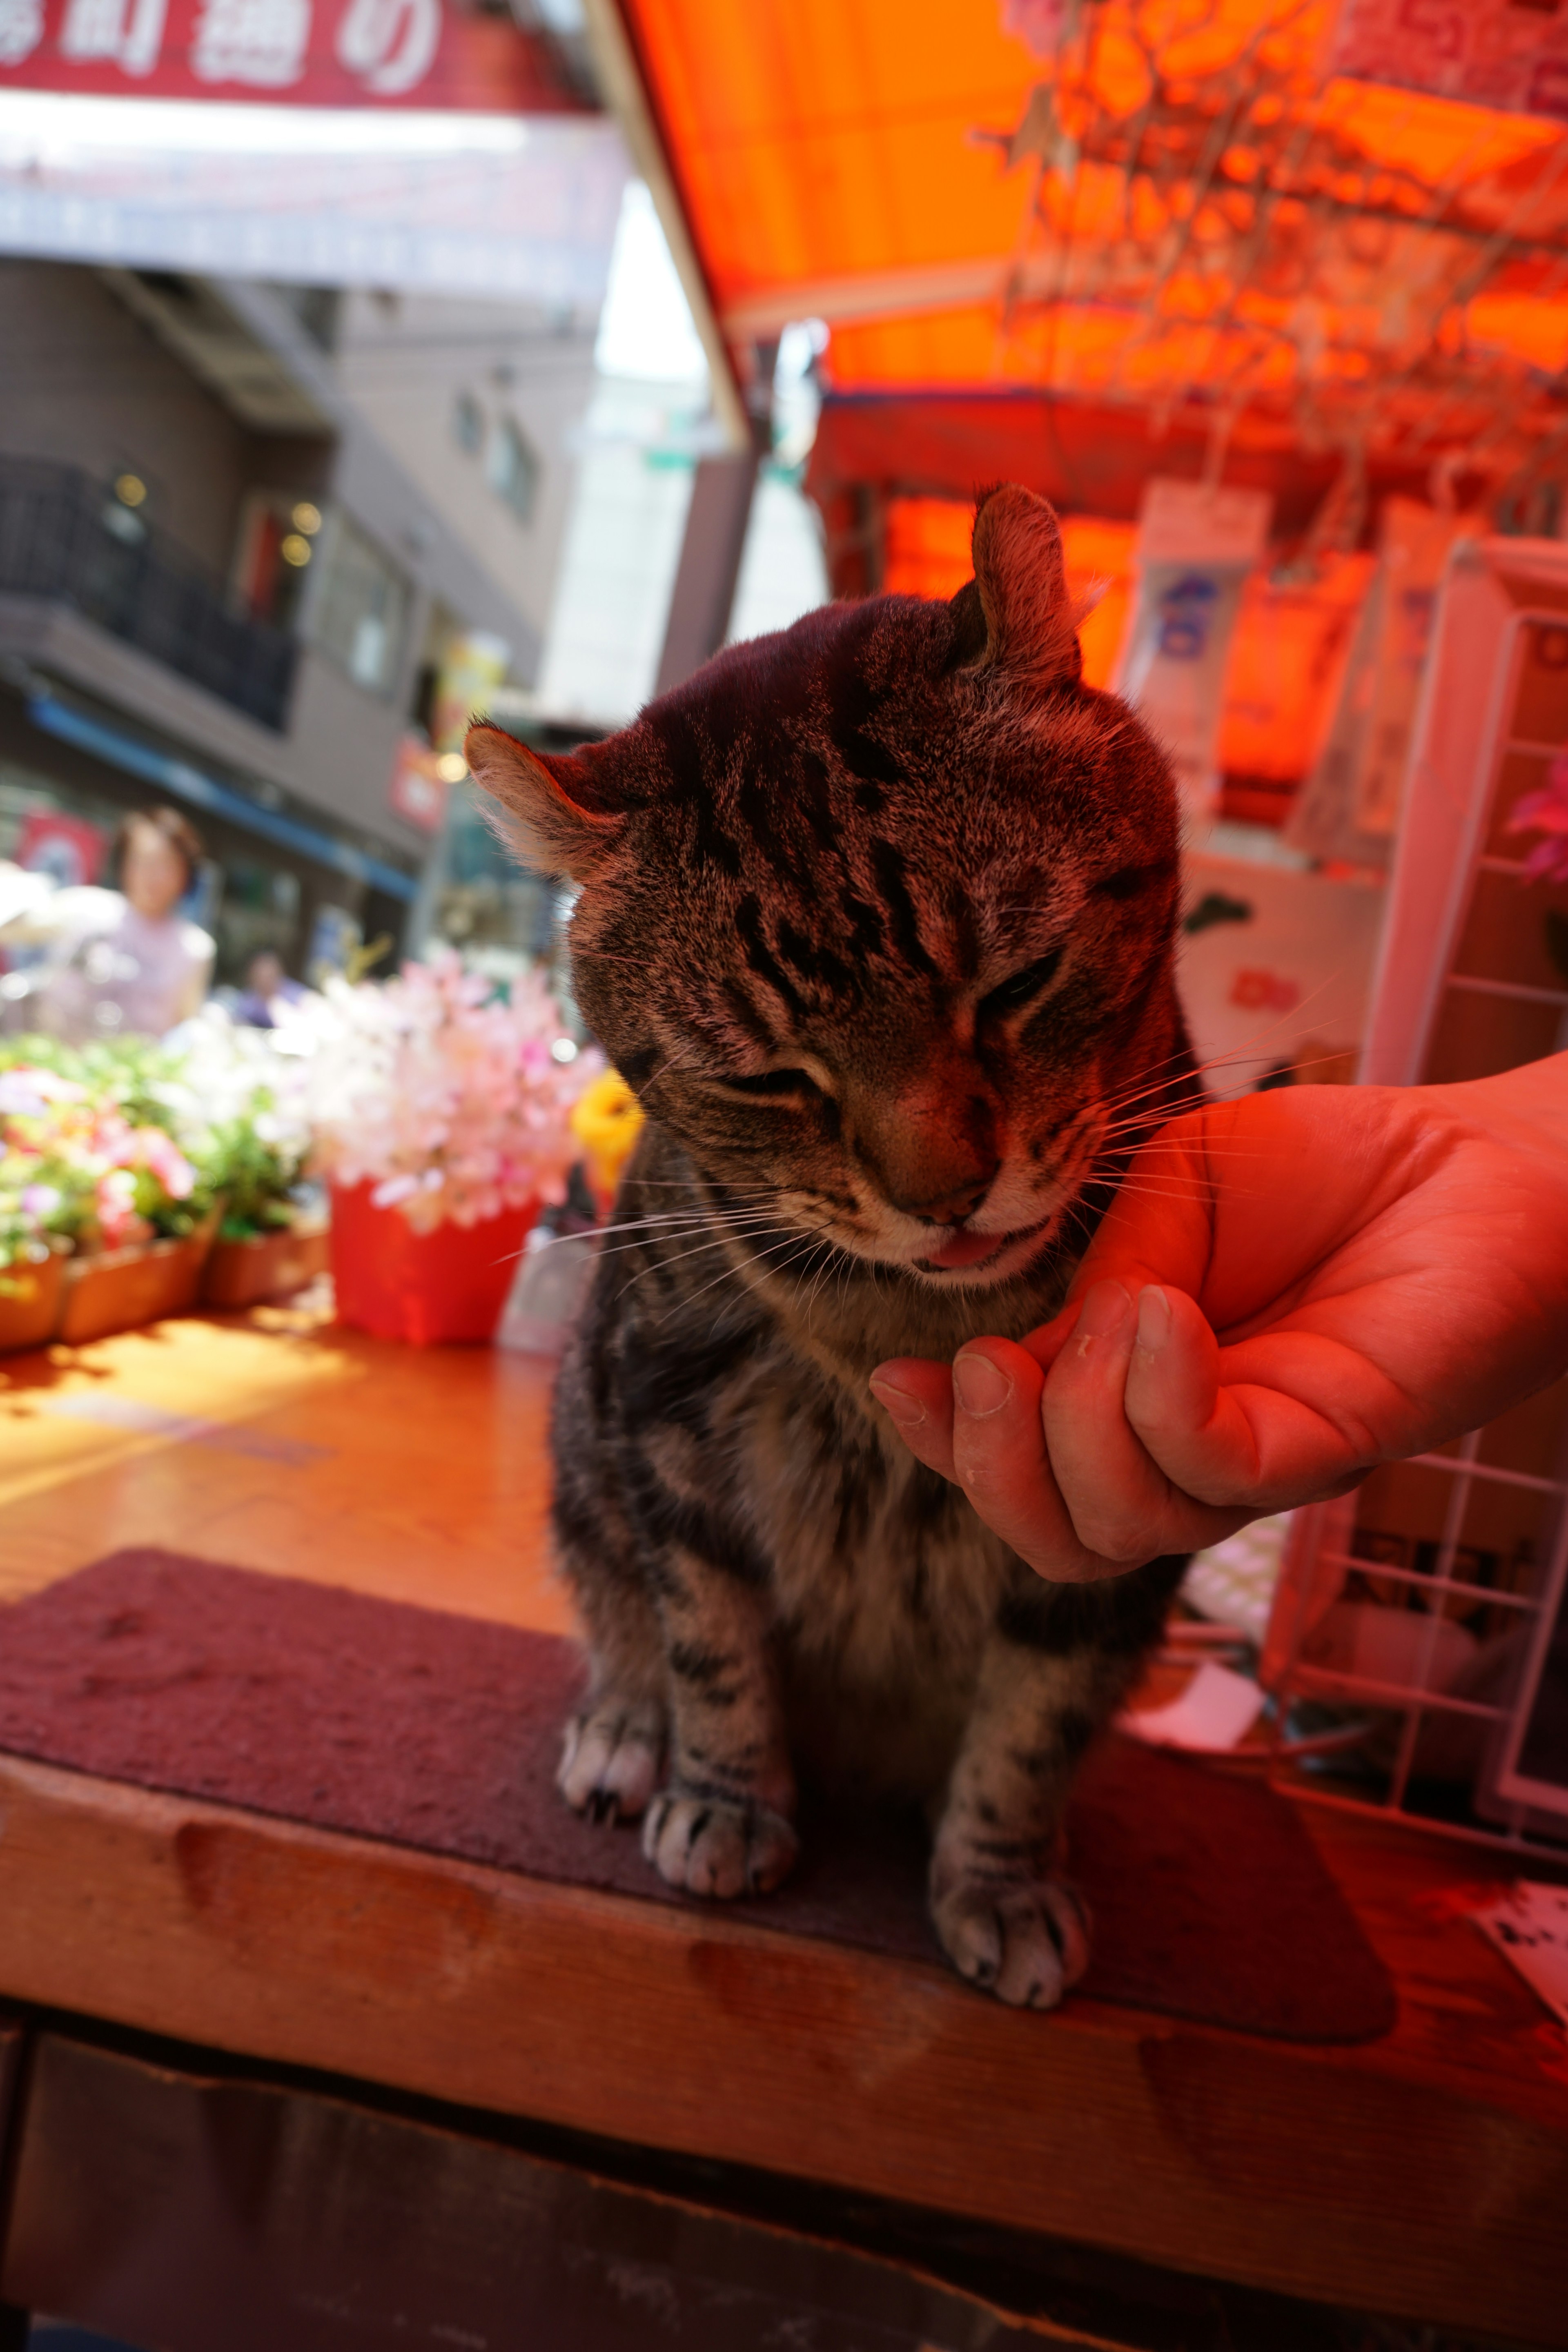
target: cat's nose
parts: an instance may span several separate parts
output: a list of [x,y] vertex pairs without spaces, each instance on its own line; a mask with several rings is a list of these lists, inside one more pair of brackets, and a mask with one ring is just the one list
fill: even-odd
[[910,1203],[900,1203],[912,1213],[929,1222],[945,1226],[961,1223],[978,1210],[991,1186],[997,1169],[994,1162],[983,1175],[978,1175],[963,1187],[934,1199]]

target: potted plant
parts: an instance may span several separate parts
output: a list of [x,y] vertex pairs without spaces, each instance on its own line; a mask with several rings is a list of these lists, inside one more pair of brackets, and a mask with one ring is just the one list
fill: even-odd
[[53,1337],[59,1317],[64,1256],[69,1245],[62,1174],[44,1153],[24,1139],[21,1115],[37,1099],[25,1081],[18,1083],[9,1072],[0,1072],[0,1352],[44,1345]]
[[212,1172],[224,1196],[221,1220],[204,1269],[201,1296],[205,1305],[229,1311],[291,1296],[327,1271],[330,1260],[327,1214],[300,1199],[300,1167],[296,1155],[281,1149],[265,1131],[266,1112],[230,1122],[217,1139]]
[[[73,1345],[182,1310],[193,1304],[216,1214],[211,1191],[174,1137],[169,1115],[153,1091],[162,1072],[156,1050],[136,1040],[116,1048],[95,1046],[79,1053],[40,1039],[21,1039],[7,1049],[0,1074],[0,1112],[8,1168],[16,1167],[27,1180],[16,1187],[17,1210],[38,1226],[24,1252],[45,1293],[50,1285],[36,1249],[69,1250],[60,1268],[56,1335]],[[35,1324],[43,1318],[43,1297],[29,1292]]]
[[545,1202],[563,1198],[566,1171],[577,1150],[567,1123],[572,1105],[600,1064],[577,1053],[541,976],[527,972],[503,992],[447,951],[384,984],[329,982],[322,1035],[309,1069],[316,1162],[332,1187],[331,1259],[341,1320],[380,1336],[418,1343],[492,1339],[529,1227]]
[[202,1273],[202,1303],[223,1309],[241,1308],[296,1292],[328,1267],[327,1221],[318,1187],[308,1191],[302,1178],[312,1139],[305,1108],[306,1079],[301,1055],[313,1042],[308,1031],[290,1040],[290,1050],[280,1050],[277,1033],[236,1024],[218,1004],[210,1004],[174,1034],[175,1067],[159,1091],[221,1216]]

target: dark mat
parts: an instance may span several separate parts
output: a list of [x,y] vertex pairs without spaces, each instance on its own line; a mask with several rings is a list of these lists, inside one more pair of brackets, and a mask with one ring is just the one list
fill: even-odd
[[[564,1810],[552,1788],[562,1724],[581,1685],[578,1653],[562,1639],[153,1550],[123,1550],[0,1612],[0,1749],[100,1775],[551,1879],[678,1903],[642,1859],[634,1830],[588,1827]],[[1219,2025],[1304,2041],[1354,2042],[1386,2032],[1395,2014],[1392,1985],[1289,1802],[1260,1783],[1111,1738],[1089,1761],[1070,1814],[1071,1866],[1096,1915],[1095,1958],[1084,1989],[1100,1998]],[[913,1832],[805,1822],[798,1871],[778,1895],[733,1906],[756,1923],[924,1961],[941,1958],[923,1909],[921,1841]]]

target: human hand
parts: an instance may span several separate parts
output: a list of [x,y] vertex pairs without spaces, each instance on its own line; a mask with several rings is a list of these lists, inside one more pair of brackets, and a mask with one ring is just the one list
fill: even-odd
[[1144,1148],[1096,1236],[1061,1315],[1018,1344],[991,1337],[967,1341],[952,1367],[907,1359],[879,1367],[872,1386],[916,1456],[962,1486],[982,1517],[1045,1577],[1083,1581],[1215,1541],[1260,1514],[1348,1491],[1375,1465],[1445,1442],[1532,1392],[1568,1366],[1568,1055],[1468,1086],[1406,1089],[1306,1087],[1276,1091],[1183,1115]]

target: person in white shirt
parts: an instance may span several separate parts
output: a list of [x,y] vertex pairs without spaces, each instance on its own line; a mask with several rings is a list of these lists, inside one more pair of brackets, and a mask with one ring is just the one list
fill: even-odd
[[216,951],[213,937],[176,911],[199,868],[203,845],[191,824],[173,808],[159,807],[128,815],[118,833],[121,887],[72,887],[46,895],[26,893],[27,903],[0,926],[0,948],[41,946],[47,951],[23,1000],[22,1025],[71,1043],[129,1034],[160,1037],[199,1009],[210,984]]

